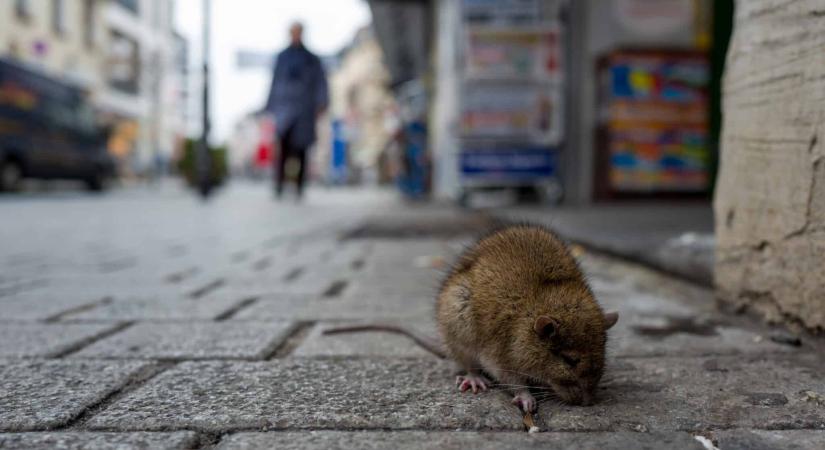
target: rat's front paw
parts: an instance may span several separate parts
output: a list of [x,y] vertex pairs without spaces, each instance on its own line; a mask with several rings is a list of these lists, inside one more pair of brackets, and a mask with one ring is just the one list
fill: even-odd
[[524,413],[533,412],[536,410],[536,400],[530,392],[526,390],[522,390],[517,392],[512,400],[512,403],[521,409]]
[[456,386],[463,392],[471,389],[473,393],[477,393],[479,391],[486,391],[489,381],[483,376],[475,374],[462,375],[456,377]]

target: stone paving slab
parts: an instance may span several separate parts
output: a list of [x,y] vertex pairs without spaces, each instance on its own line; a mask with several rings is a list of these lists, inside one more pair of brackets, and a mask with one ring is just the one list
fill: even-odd
[[370,259],[380,262],[380,265],[375,265],[376,268],[389,264],[404,265],[410,265],[414,261],[416,257],[438,255],[445,255],[455,251],[455,247],[451,247],[446,241],[439,239],[408,239],[404,240],[388,239],[377,239],[371,240]]
[[681,449],[704,450],[703,446],[689,433],[549,433],[529,434],[521,432],[434,432],[412,431],[379,432],[361,431],[351,432],[331,431],[309,431],[301,432],[238,433],[225,437],[218,446],[218,450],[238,450],[272,448],[283,450],[345,448],[349,449],[390,450],[398,449],[451,450],[476,449],[484,450],[513,449],[543,449],[562,450],[597,449],[602,450],[647,449]]
[[116,300],[127,299],[148,299],[160,297],[185,297],[192,291],[202,285],[207,281],[213,281],[216,277],[193,278],[177,283],[170,282],[161,277],[123,276],[111,275],[95,275],[97,276],[50,279],[49,284],[31,293],[64,293],[69,292],[94,298],[111,298]]
[[820,450],[825,448],[825,430],[726,430],[712,432],[711,434],[719,450],[772,450],[777,449],[800,450]]
[[[283,277],[264,277],[254,278],[249,276],[240,278],[231,278],[227,280],[225,284],[213,292],[214,295],[241,297],[246,297],[283,294],[297,296],[312,296],[317,297],[321,296],[334,279],[322,278],[310,281],[304,280],[294,280],[288,281]],[[287,270],[287,275],[294,270],[294,269]]]
[[455,389],[453,364],[429,359],[326,360],[293,358],[271,362],[186,362],[162,373],[93,417],[87,425],[93,429],[110,430],[148,430],[191,429],[208,431],[297,428],[380,429],[392,428],[479,429],[521,430],[521,417],[505,395],[494,392],[476,396],[458,394]]
[[165,298],[139,299],[126,299],[102,304],[90,309],[66,315],[63,320],[70,321],[74,320],[87,321],[117,321],[150,320],[160,321],[169,320],[173,321],[186,320],[211,320],[219,317],[241,303],[245,299],[229,296],[212,296],[195,299],[170,296]]
[[84,292],[68,291],[43,291],[39,289],[35,291],[27,291],[4,297],[0,297],[0,321],[34,321],[48,319],[57,316],[62,313],[103,301],[104,297],[91,295]]
[[138,323],[121,332],[95,343],[72,356],[79,358],[148,359],[262,359],[271,354],[286,338],[295,327],[295,322],[193,322],[189,323]]
[[401,274],[360,276],[353,279],[351,288],[346,292],[344,296],[353,298],[383,296],[403,296],[435,298],[441,283],[441,275],[429,271],[421,273],[411,273],[408,277]]
[[700,431],[704,429],[737,427],[774,429],[825,428],[825,405],[815,399],[825,396],[825,379],[821,375],[825,366],[819,354],[800,355],[774,355],[763,357],[657,358],[622,359],[613,362],[600,388],[598,404],[588,408],[558,405],[540,408],[540,422],[550,430],[565,431],[668,431],[673,430]]
[[279,286],[282,292],[286,292],[313,295],[321,295],[325,293],[333,283],[340,282],[346,282],[344,288],[340,290],[339,296],[351,288],[351,281],[356,273],[349,265],[343,266],[338,266],[316,265],[317,266],[303,268],[299,276],[292,280],[282,282]]
[[36,432],[0,434],[0,449],[41,450],[51,449],[58,450],[135,450],[141,449],[164,450],[181,450],[195,448],[198,444],[198,438],[195,432],[181,431],[170,433],[136,432],[132,433],[60,432]]
[[[452,383],[452,364],[443,361],[400,359],[322,360],[298,358],[268,363],[185,363],[163,374],[93,418],[90,424],[93,428],[157,430],[183,428],[213,431],[258,428],[338,428],[519,429],[521,420],[504,392],[471,395],[458,393]],[[810,399],[825,394],[825,379],[821,379],[822,364],[815,355],[785,359],[701,358],[650,358],[626,359],[616,362],[600,393],[600,404],[587,408],[544,403],[540,408],[539,426],[554,431],[698,431],[706,429],[735,427],[784,428],[825,428],[825,406]]]
[[[370,247],[367,242],[362,242],[355,245],[346,244],[334,247],[334,251],[324,257],[322,261],[324,265],[331,265],[341,267],[348,267],[355,270],[362,270],[368,265],[368,261],[372,259]],[[352,264],[357,261],[361,261],[357,264]]]
[[607,292],[601,291],[598,285],[592,286],[591,287],[597,300],[605,310],[616,310],[620,312],[636,314],[652,314],[661,315],[665,314],[683,316],[692,315],[697,313],[697,308],[691,306],[673,299],[640,291],[626,286],[618,289],[614,286],[612,292]]
[[[154,261],[152,265],[141,266],[127,271],[108,273],[83,272],[71,275],[50,272],[47,280],[48,286],[55,289],[64,288],[70,289],[80,287],[104,289],[108,286],[119,288],[130,286],[138,289],[145,287],[159,284],[182,285],[202,274],[203,270],[196,263],[180,262],[172,264]],[[170,275],[177,275],[181,278],[176,282],[171,281]]]
[[653,316],[631,315],[622,311],[617,325],[608,332],[608,354],[618,357],[655,356],[699,356],[744,354],[759,355],[771,353],[790,353],[799,352],[798,348],[786,345],[777,344],[759,333],[729,325],[716,325],[710,320],[692,315],[688,316],[671,316],[667,315]]
[[147,366],[145,363],[131,362],[73,361],[59,360],[37,361],[8,361],[0,361],[0,431],[25,431],[51,428],[64,425],[88,408],[128,382],[131,377]]
[[[163,430],[169,427],[214,430],[261,428],[422,428],[519,429],[521,420],[503,392],[490,392],[476,396],[458,393],[452,383],[452,366],[447,362],[427,360],[378,359],[374,360],[315,360],[299,358],[267,363],[185,363],[163,374],[92,419],[92,428]],[[590,408],[542,404],[539,422],[543,428],[555,431],[697,431],[713,428],[746,427],[773,428],[825,428],[825,406],[809,399],[825,394],[825,381],[818,355],[789,358],[638,358],[615,361],[600,393],[600,403]]]
[[418,319],[431,319],[434,313],[434,300],[429,297],[417,297],[409,296],[399,297],[384,296],[352,298],[316,298],[312,296],[290,295],[271,295],[261,297],[249,306],[240,310],[232,319],[265,320],[372,320],[393,320],[413,318]]
[[[667,276],[647,268],[619,261],[599,255],[584,252],[579,257],[580,263],[599,299],[606,297],[618,302],[625,301],[638,302],[639,306],[643,306],[649,309],[661,305],[660,311],[673,308],[677,304],[681,310],[689,310],[696,313],[718,314],[713,290]],[[637,297],[645,297],[644,301],[636,300]],[[600,289],[605,295],[599,296]]]
[[273,292],[278,292],[277,288],[285,283],[285,279],[297,266],[289,262],[277,261],[275,257],[268,256],[256,257],[241,269],[232,274],[226,274],[223,278],[225,281],[225,286],[251,286],[256,287],[262,290],[268,290],[277,289]]
[[110,324],[67,324],[53,323],[49,324],[35,323],[0,323],[0,357],[50,357],[59,355],[80,345],[112,329],[117,325]]
[[[357,325],[355,322],[323,322],[315,325],[305,339],[290,355],[297,357],[370,357],[380,356],[385,357],[436,357],[408,338],[403,336],[387,332],[370,332],[327,335],[322,334],[324,330],[335,327]],[[409,321],[398,324],[417,331],[425,336],[437,336],[433,321]]]
[[11,274],[7,274],[7,275],[0,284],[0,298],[15,295],[30,290],[36,289],[45,285],[46,281],[34,274],[28,275],[15,276]]

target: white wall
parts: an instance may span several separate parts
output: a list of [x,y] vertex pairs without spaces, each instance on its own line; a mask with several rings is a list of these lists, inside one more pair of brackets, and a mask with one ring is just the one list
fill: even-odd
[[[52,2],[48,0],[29,0],[32,15],[25,21],[17,17],[14,0],[0,0],[0,55],[6,57],[13,56],[25,62],[41,68],[51,75],[62,78],[69,78],[93,91],[102,85],[101,70],[102,61],[100,48],[106,44],[103,40],[104,22],[102,15],[103,2],[98,0],[94,23],[96,39],[91,47],[87,45],[84,38],[85,21],[83,0],[64,0],[65,32],[60,34],[54,32],[52,24]],[[39,45],[43,50],[35,50]]]

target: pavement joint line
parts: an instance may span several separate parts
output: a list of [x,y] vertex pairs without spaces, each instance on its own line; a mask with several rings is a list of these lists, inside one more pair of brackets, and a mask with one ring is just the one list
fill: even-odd
[[168,283],[176,284],[182,282],[198,273],[199,269],[196,267],[188,267],[188,268],[175,272],[169,274],[164,277],[163,280]]
[[340,297],[343,292],[349,285],[349,281],[345,280],[334,280],[324,291],[321,297],[328,298],[335,298]]
[[214,318],[214,321],[219,322],[229,320],[239,312],[255,303],[260,299],[256,296],[252,296],[244,299],[234,306],[223,312]]
[[261,359],[268,361],[280,359],[290,355],[302,343],[303,343],[310,333],[316,322],[314,321],[299,321],[294,324],[292,329],[290,330],[285,339],[268,353],[264,355]]
[[225,280],[222,278],[218,278],[194,290],[187,295],[193,299],[197,299],[202,297],[212,291],[217,289],[225,284]]
[[111,328],[87,339],[83,340],[68,348],[56,354],[46,356],[50,358],[64,358],[85,348],[93,344],[116,334],[132,326],[136,322],[132,321],[125,321],[117,324]]
[[85,424],[96,414],[145,384],[160,374],[172,368],[175,364],[162,362],[148,365],[129,377],[121,386],[119,389],[115,389],[99,401],[87,406],[79,413],[65,424],[61,426],[54,428],[54,431],[90,431],[85,428]]
[[65,310],[44,319],[43,322],[48,323],[62,322],[67,316],[91,310],[99,306],[106,305],[113,302],[113,299],[110,295],[102,298]]
[[291,270],[283,277],[283,281],[285,282],[289,282],[293,281],[298,278],[302,275],[305,269],[303,266],[297,266]]
[[179,430],[182,431],[191,431],[195,433],[198,440],[197,445],[192,448],[192,450],[200,450],[215,449],[229,433],[223,432],[212,432],[193,430]]

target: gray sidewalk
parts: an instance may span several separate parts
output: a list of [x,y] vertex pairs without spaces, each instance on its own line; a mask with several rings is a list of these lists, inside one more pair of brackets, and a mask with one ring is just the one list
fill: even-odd
[[0,448],[489,448],[721,448],[824,448],[825,439],[825,363],[821,347],[808,341],[799,348],[771,341],[771,330],[716,313],[710,291],[617,259],[582,252],[580,256],[600,302],[622,316],[610,335],[608,369],[596,406],[586,408],[542,403],[537,420],[544,433],[524,434],[520,415],[506,393],[496,390],[477,395],[463,394],[454,388],[454,366],[430,355],[400,336],[379,334],[323,336],[322,329],[340,323],[393,321],[433,333],[432,297],[445,264],[486,220],[451,208],[430,205],[404,206],[389,194],[361,191],[311,191],[306,205],[272,202],[265,187],[239,185],[204,205],[175,189],[122,191],[106,197],[0,199],[0,215],[7,219],[0,233]]

